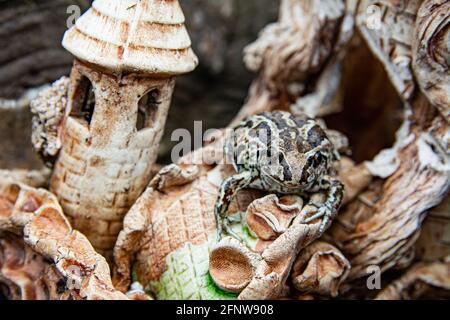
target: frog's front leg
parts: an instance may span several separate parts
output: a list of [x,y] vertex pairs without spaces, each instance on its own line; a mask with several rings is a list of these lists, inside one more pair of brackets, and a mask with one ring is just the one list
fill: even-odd
[[227,216],[227,212],[229,208],[231,202],[234,198],[239,190],[246,188],[250,184],[252,180],[252,176],[250,171],[246,171],[227,178],[222,183],[219,191],[219,195],[215,207],[215,214],[217,226],[217,230],[218,242],[221,239],[223,230],[236,239],[241,240],[231,229],[230,222]]
[[319,230],[320,233],[323,233],[326,229],[330,221],[335,217],[340,206],[344,195],[344,185],[337,179],[329,176],[325,176],[322,180],[320,184],[320,189],[324,190],[328,190],[327,197],[324,203],[319,205],[317,213],[310,217],[305,220],[305,224],[319,218],[323,218]]

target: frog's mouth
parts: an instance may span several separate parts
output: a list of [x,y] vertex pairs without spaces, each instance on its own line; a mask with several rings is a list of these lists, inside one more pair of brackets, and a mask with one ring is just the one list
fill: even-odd
[[275,177],[274,176],[270,170],[271,169],[263,168],[261,170],[262,175],[263,173],[264,178],[268,183],[272,183],[283,186],[283,189],[294,190],[298,189],[297,187],[287,184],[287,182],[280,179],[278,179]]

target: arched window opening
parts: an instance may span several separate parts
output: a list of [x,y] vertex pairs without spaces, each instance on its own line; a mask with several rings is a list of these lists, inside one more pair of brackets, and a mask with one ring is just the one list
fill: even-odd
[[92,84],[90,80],[86,77],[83,77],[79,82],[75,90],[73,97],[72,110],[71,108],[70,116],[79,120],[84,121],[90,126],[95,107],[95,96]]
[[160,102],[160,91],[157,89],[153,89],[141,98],[138,104],[138,113],[137,117],[136,128],[138,131],[147,128],[153,127],[154,123],[155,123],[158,110]]

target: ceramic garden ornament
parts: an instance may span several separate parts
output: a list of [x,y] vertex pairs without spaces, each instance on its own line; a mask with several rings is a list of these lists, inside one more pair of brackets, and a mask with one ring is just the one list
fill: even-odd
[[120,1],[98,0],[93,2],[92,6],[64,36],[62,45],[75,56],[68,89],[68,101],[60,131],[61,149],[53,171],[50,190],[57,195],[66,214],[75,228],[83,232],[99,252],[109,257],[118,233],[121,229],[123,216],[148,184],[151,173],[151,167],[155,162],[174,87],[174,76],[194,70],[198,61],[191,48],[191,43],[184,25],[184,17],[178,1],[134,0]]

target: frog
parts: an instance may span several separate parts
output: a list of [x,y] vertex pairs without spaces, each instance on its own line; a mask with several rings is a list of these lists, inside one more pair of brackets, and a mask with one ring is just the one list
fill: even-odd
[[319,228],[319,232],[323,233],[329,226],[336,215],[344,195],[344,186],[335,175],[333,164],[340,156],[338,150],[327,135],[326,130],[320,122],[303,114],[293,114],[283,111],[272,111],[249,116],[243,120],[227,134],[223,145],[226,163],[233,165],[236,173],[223,180],[220,185],[218,197],[215,204],[214,211],[217,224],[217,241],[220,241],[225,233],[234,238],[241,240],[231,227],[232,221],[228,214],[228,210],[232,201],[240,190],[249,188],[282,195],[297,195],[307,197],[315,193],[324,192],[327,196],[323,203],[309,203],[317,208],[313,214],[305,219],[304,224],[322,218]]

